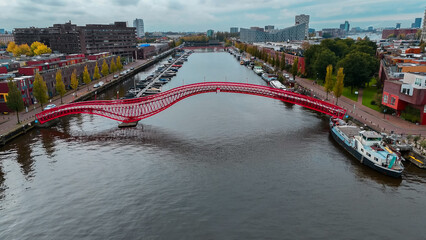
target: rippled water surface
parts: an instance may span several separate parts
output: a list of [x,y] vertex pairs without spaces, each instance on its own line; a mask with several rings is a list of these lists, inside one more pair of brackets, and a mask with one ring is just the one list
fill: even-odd
[[[330,136],[326,118],[312,111],[275,100],[254,96],[224,93],[208,93],[187,98],[163,112],[140,122],[136,128],[118,130],[116,121],[92,115],[76,115],[63,118],[52,128],[35,130],[0,149],[0,239],[389,239],[423,239],[426,225],[426,172],[406,163],[406,171],[401,181],[381,175],[360,164],[337,145]],[[250,70],[242,66],[228,53],[204,53],[192,54],[174,79],[162,89],[168,89],[186,84],[205,81],[227,81],[246,82],[264,85],[263,81]],[[114,99],[117,89],[121,95],[134,82],[130,80],[121,86],[100,95],[104,99]],[[139,80],[149,74],[151,69],[134,77]]]

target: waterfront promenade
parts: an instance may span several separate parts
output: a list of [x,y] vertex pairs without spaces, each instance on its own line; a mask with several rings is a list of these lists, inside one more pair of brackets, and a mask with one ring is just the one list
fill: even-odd
[[[381,113],[362,105],[362,101],[354,101],[346,97],[342,96],[337,100],[337,105],[341,106],[347,110],[347,114],[357,120],[371,127],[377,131],[389,133],[392,131],[397,134],[412,135],[417,135],[426,136],[426,126],[418,125],[412,123],[404,120],[396,116]],[[308,79],[296,77],[296,80],[299,85],[307,89],[311,90],[312,94],[324,100],[326,99],[326,93],[323,86],[313,83],[313,81]],[[336,104],[336,99],[332,93],[328,93],[328,98],[329,98],[328,102]]]
[[[426,127],[417,125],[403,120],[395,116],[389,115],[385,115],[362,105],[361,101],[356,102],[343,96],[339,98],[338,105],[346,109],[348,115],[365,124],[371,127],[377,131],[390,133],[392,131],[397,134],[412,135],[426,135]],[[35,115],[41,112],[42,108],[37,104],[29,107],[28,112],[24,111],[20,112],[19,116],[21,123],[17,125],[16,114],[11,112],[9,115],[2,115],[0,118],[0,138],[23,127],[27,128],[31,127],[30,125],[35,119]],[[87,94],[92,94],[99,89],[92,87],[97,83],[101,81],[108,83],[122,80],[113,78],[114,73],[107,76],[96,81],[92,81],[88,86],[80,86],[76,92],[69,90],[63,98],[63,104],[71,103],[80,97]],[[299,85],[310,90],[315,96],[325,100],[326,94],[322,86],[315,84],[310,80],[297,77],[296,80]],[[138,60],[125,66],[126,69],[139,67],[147,63],[147,60]],[[61,101],[59,96],[55,96],[50,102],[44,105],[50,104],[61,105]],[[336,104],[336,100],[331,92],[328,102]]]
[[[0,139],[7,134],[15,131],[24,126],[28,127],[35,119],[35,115],[42,111],[40,104],[36,104],[29,107],[27,113],[25,109],[19,113],[20,124],[17,123],[16,113],[12,113],[5,115],[0,116]],[[122,81],[118,78],[114,79],[114,75],[120,72],[116,72],[108,75],[107,76],[95,81],[92,81],[89,86],[85,85],[79,86],[77,91],[71,90],[66,93],[62,98],[63,104],[67,104],[73,102],[80,97],[89,94],[93,93],[99,89],[92,87],[97,83],[101,82],[102,80],[105,84],[116,81]],[[125,65],[123,70],[129,69],[134,67],[136,72],[136,68],[140,67],[148,62],[148,60],[137,60],[126,65]],[[62,105],[61,102],[60,96],[55,96],[47,103],[43,107],[49,104],[54,104],[58,106]]]

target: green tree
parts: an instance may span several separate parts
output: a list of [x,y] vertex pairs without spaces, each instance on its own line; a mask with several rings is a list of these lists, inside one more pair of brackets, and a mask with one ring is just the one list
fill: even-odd
[[16,112],[17,120],[18,125],[20,122],[19,115],[19,111],[22,111],[24,108],[24,104],[21,93],[20,92],[15,82],[12,82],[14,81],[10,79],[8,82],[8,87],[9,89],[6,101],[6,104],[8,108]]
[[115,63],[115,59],[113,57],[110,64],[110,72],[113,73],[117,71],[117,68]]
[[40,102],[41,107],[43,107],[43,104],[48,102],[47,86],[41,75],[37,72],[35,76],[35,79],[33,83],[33,94],[36,99]]
[[83,77],[83,81],[86,85],[88,90],[89,90],[89,85],[91,81],[90,75],[88,71],[87,64],[84,68]]
[[66,92],[65,85],[63,81],[62,76],[61,70],[58,70],[56,73],[56,84],[55,88],[57,93],[60,95],[61,99],[61,105],[63,102],[63,97]]
[[282,72],[285,68],[286,63],[285,60],[285,53],[282,53],[281,58],[280,65],[280,69]]
[[75,68],[71,76],[70,86],[76,93],[77,87],[78,89],[79,82],[77,78],[77,73]]
[[327,66],[330,65],[336,66],[337,58],[334,52],[326,48],[324,48],[319,52],[318,52],[316,58],[315,56],[315,61],[313,64],[313,68],[316,73],[317,73],[319,78],[321,79],[325,79]]
[[108,63],[107,65],[105,58],[102,65],[102,69],[101,72],[104,77],[108,75],[109,73]]
[[375,56],[376,54],[376,49],[377,47],[375,43],[371,41],[363,40],[361,40],[352,45],[351,50],[351,52],[357,52],[355,51],[362,52],[369,54],[371,56]]
[[342,95],[344,86],[344,77],[343,68],[339,68],[337,75],[337,79],[335,84],[334,87],[333,91],[336,98],[336,105],[338,102],[338,100],[341,95]]
[[293,63],[291,71],[293,76],[294,81],[296,80],[296,76],[298,72],[298,58],[295,58],[294,62]]
[[324,86],[326,93],[326,100],[328,100],[328,93],[332,91],[333,89],[333,83],[332,74],[333,68],[331,64],[327,66],[326,71],[325,85]]
[[100,79],[101,77],[99,72],[99,68],[97,62],[94,70],[93,79],[96,80]]
[[274,62],[275,64],[276,69],[279,70],[280,68],[280,59],[278,54],[276,54],[276,57]]
[[123,69],[123,65],[122,65],[120,56],[118,56],[116,62],[116,66],[118,70],[122,70]]
[[338,66],[343,68],[345,76],[344,83],[345,86],[351,86],[351,93],[354,87],[362,87],[371,80],[371,79],[378,70],[379,65],[378,60],[374,57],[366,53],[362,52],[355,52],[348,53],[343,59],[339,61]]

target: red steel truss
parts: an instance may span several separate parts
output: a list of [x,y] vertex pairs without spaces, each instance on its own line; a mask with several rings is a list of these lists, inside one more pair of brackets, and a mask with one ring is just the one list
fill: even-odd
[[241,83],[221,82],[207,82],[181,86],[158,94],[139,98],[120,100],[103,100],[79,102],[59,106],[42,112],[36,115],[37,118],[41,124],[60,117],[72,114],[93,114],[105,117],[125,123],[138,121],[156,114],[166,109],[176,103],[188,97],[199,94],[215,92],[217,93],[222,92],[237,93],[261,96],[275,99],[295,104],[341,119],[345,116],[346,110],[338,106],[310,97],[284,90],[258,85]]

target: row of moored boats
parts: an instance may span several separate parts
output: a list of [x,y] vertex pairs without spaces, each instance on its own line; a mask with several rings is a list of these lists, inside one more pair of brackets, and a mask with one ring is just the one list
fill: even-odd
[[[350,125],[341,119],[331,118],[330,121],[330,131],[333,138],[336,142],[354,157],[363,164],[383,174],[393,177],[398,178],[402,175],[404,168],[402,161],[404,160],[400,152],[396,150],[393,146],[386,143],[383,135],[373,131],[364,129],[355,125]],[[285,90],[292,90],[286,88],[278,79],[277,75],[266,73],[261,66],[255,66],[253,61],[245,59],[236,50],[230,49],[229,52],[237,58],[241,65],[245,65],[253,69],[253,71],[272,87]],[[287,81],[292,82],[293,80],[288,74],[284,73],[283,76]]]
[[192,51],[185,52],[176,53],[175,58],[168,58],[167,62],[157,68],[152,74],[148,76],[144,79],[139,80],[136,82],[134,87],[129,89],[126,94],[123,98],[126,99],[137,97],[138,95],[145,96],[160,93],[162,85],[168,83],[171,79],[177,75],[177,73],[184,63],[184,62],[188,60],[189,55],[192,54]]

